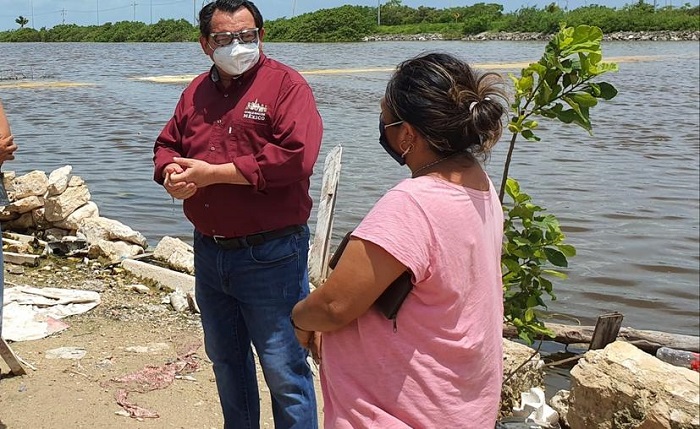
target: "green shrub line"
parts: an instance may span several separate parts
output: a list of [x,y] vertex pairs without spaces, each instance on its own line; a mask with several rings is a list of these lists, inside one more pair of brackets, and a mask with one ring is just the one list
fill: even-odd
[[[697,40],[700,32],[700,7],[692,5],[656,7],[641,0],[620,8],[597,5],[590,5],[570,10],[562,9],[555,2],[543,8],[525,7],[506,14],[502,5],[493,3],[479,3],[469,6],[438,9],[425,6],[414,8],[402,4],[401,0],[388,0],[379,10],[375,7],[349,5],[312,12],[289,18],[285,17],[266,22],[266,42],[354,42],[372,40],[420,40],[423,35],[449,40],[535,40],[546,39],[558,31],[562,22],[569,26],[596,25],[605,35],[620,34],[619,40]],[[20,29],[0,32],[0,42],[196,42],[199,36],[198,28],[184,19],[163,19],[153,25],[134,21],[109,22],[101,25],[81,26],[74,24],[63,24],[41,29],[27,28],[32,22],[21,16],[14,20]]]

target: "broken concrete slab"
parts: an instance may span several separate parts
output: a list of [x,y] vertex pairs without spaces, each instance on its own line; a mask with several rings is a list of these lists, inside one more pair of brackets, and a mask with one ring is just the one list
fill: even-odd
[[178,272],[136,260],[126,259],[121,262],[121,266],[132,274],[141,278],[150,280],[155,282],[165,289],[172,291],[179,291],[185,294],[193,291],[195,283],[194,276]]

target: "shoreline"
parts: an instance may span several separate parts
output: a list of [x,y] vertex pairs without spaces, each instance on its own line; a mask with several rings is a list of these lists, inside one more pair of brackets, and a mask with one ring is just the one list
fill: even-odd
[[[364,42],[410,41],[512,41],[516,42],[523,41],[549,41],[555,34],[551,34],[532,32],[485,32],[477,34],[463,36],[460,38],[446,38],[443,34],[439,33],[401,34],[379,34],[363,37]],[[700,31],[670,31],[662,30],[660,31],[641,31],[637,32],[631,31],[615,32],[602,35],[604,41],[700,41]]]

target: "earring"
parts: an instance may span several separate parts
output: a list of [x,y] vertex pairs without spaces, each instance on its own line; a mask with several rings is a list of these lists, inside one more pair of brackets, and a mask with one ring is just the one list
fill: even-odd
[[[404,150],[401,156],[403,158],[412,151],[414,147],[413,143],[412,143],[410,144],[409,144],[408,148]],[[405,143],[405,140],[404,140],[400,143]]]

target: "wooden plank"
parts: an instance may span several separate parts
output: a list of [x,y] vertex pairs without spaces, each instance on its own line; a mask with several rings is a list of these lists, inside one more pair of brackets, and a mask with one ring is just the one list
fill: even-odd
[[325,159],[320,200],[314,237],[309,255],[309,279],[312,284],[318,286],[328,277],[328,262],[330,258],[330,241],[333,225],[333,216],[336,203],[337,193],[341,167],[342,149],[340,145],[333,148]]
[[622,314],[615,312],[613,313],[605,314],[598,317],[592,337],[589,350],[603,349],[602,348],[615,341],[619,333],[623,318]]
[[0,338],[0,355],[5,361],[8,365],[12,373],[16,375],[22,375],[27,374],[16,356],[4,339]]
[[[664,332],[645,330],[638,330],[630,328],[621,328],[619,333],[617,339],[629,342],[642,350],[652,353],[655,353],[657,349],[663,346],[681,350],[685,350],[695,352],[700,352],[700,341],[699,337],[686,335],[665,333]],[[592,339],[594,328],[593,326],[573,326],[549,323],[545,323],[545,327],[552,330],[555,338],[547,339],[562,344],[590,343]],[[504,337],[509,338],[517,338],[517,330],[512,325],[504,325],[503,332]]]

